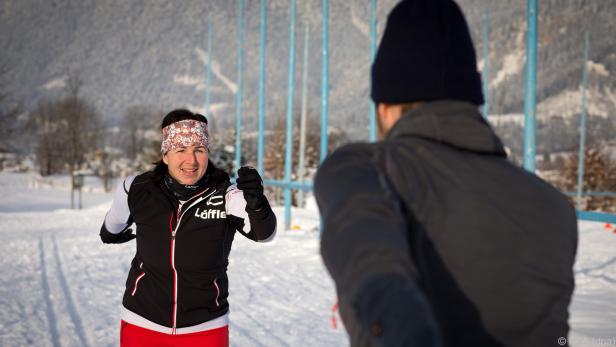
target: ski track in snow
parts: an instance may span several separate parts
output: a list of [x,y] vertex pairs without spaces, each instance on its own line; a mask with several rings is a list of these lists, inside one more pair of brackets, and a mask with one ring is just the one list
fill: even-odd
[[41,279],[45,303],[46,309],[46,314],[48,321],[49,327],[49,331],[51,335],[52,345],[55,347],[61,346],[59,336],[58,330],[55,323],[57,321],[54,311],[51,296],[51,294],[48,282],[47,273],[46,269],[47,267],[45,260],[45,253],[43,245],[43,240],[41,237],[39,241],[40,267],[41,265]]
[[87,347],[90,345],[87,341],[86,335],[82,326],[81,319],[73,301],[70,289],[66,279],[63,271],[60,257],[55,236],[52,236],[53,253],[54,255],[55,265],[58,277],[63,294],[66,300],[66,303],[69,315],[74,326],[77,337],[79,338],[80,346]]
[[[38,246],[40,262],[40,273],[41,295],[44,301],[43,305],[50,339],[49,343],[53,346],[80,346],[87,347],[93,345],[89,342],[82,324],[82,320],[74,302],[69,283],[64,273],[62,266],[62,262],[54,234],[49,237],[41,236],[38,240]],[[41,341],[35,341],[30,345],[46,345]]]
[[[84,210],[66,210],[69,194],[57,189],[28,188],[28,175],[0,173],[0,255],[0,346],[101,346],[106,347],[117,346],[119,341],[119,312],[128,268],[135,251],[133,242],[120,245],[103,245],[97,233],[110,202],[111,195],[99,193],[84,193]],[[272,243],[255,243],[237,234],[231,251],[229,269],[230,336],[231,346],[269,347],[282,346],[348,346],[348,339],[343,328],[333,329],[330,322],[331,308],[336,299],[333,283],[327,274],[318,252],[318,232],[310,231],[319,224],[318,215],[312,210],[293,210],[293,225],[302,226],[300,231],[286,231],[282,229],[282,208],[276,206],[275,211],[279,217],[278,235]],[[569,342],[574,346],[594,346],[603,339],[616,338],[616,234],[605,229],[602,223],[580,222],[580,239],[575,269],[576,285],[571,310]]]

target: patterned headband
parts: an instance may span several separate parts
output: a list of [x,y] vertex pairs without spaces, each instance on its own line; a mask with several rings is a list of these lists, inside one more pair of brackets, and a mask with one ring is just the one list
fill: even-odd
[[173,123],[167,126],[162,129],[163,137],[161,148],[161,153],[164,154],[170,150],[180,147],[195,145],[202,146],[209,149],[209,135],[207,123],[195,120],[189,119],[188,120],[184,120]]

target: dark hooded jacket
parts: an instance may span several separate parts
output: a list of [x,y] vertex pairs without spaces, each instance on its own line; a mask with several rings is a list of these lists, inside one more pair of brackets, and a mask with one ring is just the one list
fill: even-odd
[[536,176],[510,163],[501,142],[473,104],[446,100],[427,103],[410,111],[396,123],[384,141],[373,144],[352,144],[336,150],[322,165],[315,180],[315,193],[324,224],[321,250],[324,261],[336,284],[342,317],[354,346],[499,346],[555,346],[559,337],[568,337],[568,308],[574,287],[573,267],[577,243],[577,223],[574,209],[561,193]]

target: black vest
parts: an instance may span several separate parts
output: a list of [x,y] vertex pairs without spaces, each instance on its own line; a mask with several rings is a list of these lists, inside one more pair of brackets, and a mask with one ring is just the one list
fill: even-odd
[[231,246],[237,226],[232,219],[228,219],[225,213],[225,194],[230,183],[227,175],[216,175],[204,189],[182,205],[155,174],[149,172],[136,177],[129,190],[128,203],[131,215],[137,227],[137,251],[133,259],[126,283],[123,304],[129,310],[151,321],[164,326],[180,328],[196,325],[224,315],[228,310],[228,281],[226,272]]

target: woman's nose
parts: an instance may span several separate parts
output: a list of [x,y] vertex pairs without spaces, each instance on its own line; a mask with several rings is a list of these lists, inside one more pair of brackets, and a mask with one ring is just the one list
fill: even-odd
[[195,163],[197,161],[196,158],[196,154],[194,152],[190,152],[186,157],[186,161],[189,163]]

